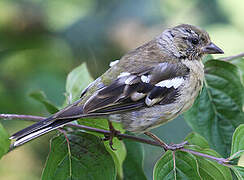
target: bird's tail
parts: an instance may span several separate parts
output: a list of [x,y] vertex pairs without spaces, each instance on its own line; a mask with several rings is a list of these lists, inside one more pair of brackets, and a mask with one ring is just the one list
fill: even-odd
[[12,144],[12,148],[19,146],[27,142],[47,133],[61,127],[66,124],[72,121],[84,117],[82,116],[86,117],[87,116],[83,115],[82,108],[77,106],[73,106],[63,110],[47,118],[28,127],[24,129],[19,131],[11,136],[10,139],[14,139],[16,141]]

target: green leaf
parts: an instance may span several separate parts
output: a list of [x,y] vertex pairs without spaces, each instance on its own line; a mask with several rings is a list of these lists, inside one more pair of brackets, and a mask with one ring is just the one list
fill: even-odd
[[185,141],[186,141],[191,145],[196,145],[202,148],[209,148],[209,145],[205,138],[204,138],[200,135],[194,132],[193,132],[189,134],[188,135],[185,139]]
[[202,61],[204,64],[208,61],[213,59],[213,56],[211,54],[207,54],[209,55],[204,56],[202,60]]
[[[111,149],[108,141],[104,141],[104,144],[107,150],[111,155],[112,156],[115,163],[118,175],[122,180],[123,176],[123,167],[122,169],[123,162],[126,156],[126,149],[124,145],[123,141],[121,141],[116,138],[114,138],[113,141],[113,148],[117,149],[114,151]],[[83,125],[100,129],[108,130],[108,124],[107,119],[82,119],[77,122],[82,125]],[[114,128],[122,133],[125,131],[122,128],[120,123],[113,123]],[[104,137],[104,135],[100,133],[88,131],[86,131],[87,133],[92,134],[98,136],[102,138]]]
[[[194,155],[196,158],[198,164],[200,176],[204,178],[203,179],[214,180],[223,179],[227,179],[225,180],[231,179],[231,175],[230,170],[226,167],[220,164],[213,160],[208,159],[205,157]],[[209,147],[208,143],[203,137],[196,133],[191,133],[184,139],[189,142],[190,145],[186,145],[185,147],[186,149],[190,149],[197,152],[213,156],[217,158],[221,158],[221,156],[215,151],[211,149],[209,149]]]
[[[194,155],[196,158],[198,164],[200,176],[204,178],[203,179],[213,180],[224,179],[228,180],[230,178],[231,180],[231,175],[230,170],[226,167],[220,164],[213,160],[208,159],[205,157]],[[203,137],[196,133],[191,133],[184,139],[188,141],[190,145],[186,145],[185,148],[186,149],[190,149],[197,152],[213,156],[217,158],[221,158],[221,156],[215,151],[211,149],[209,149],[209,147],[208,143]]]
[[236,129],[233,135],[232,140],[231,155],[232,155],[240,151],[243,151],[244,149],[244,124],[243,124],[238,127]]
[[240,70],[243,78],[244,76],[244,57],[240,57],[242,58],[237,58],[237,59],[230,61],[237,66]]
[[[179,156],[176,154],[182,151],[176,151],[175,155],[176,159],[176,169],[174,170],[172,162],[173,157],[172,152],[170,155],[167,150],[166,154],[167,153],[168,153],[166,157],[162,157],[163,161],[159,163],[161,163],[162,164],[158,171],[159,171],[160,175],[161,176],[157,176],[158,178],[162,178],[162,180],[165,175],[165,179],[174,179],[176,174],[176,179],[198,179],[217,180],[221,179],[222,180],[227,180],[232,179],[230,170],[229,168],[218,163],[214,160],[209,159],[205,157],[199,156],[185,152]],[[194,133],[192,133],[187,136],[185,140],[186,140],[191,144],[189,145],[184,146],[185,149],[193,150],[193,151],[213,156],[217,158],[221,158],[221,157],[217,152],[213,150],[208,148],[208,145],[205,139],[198,134]],[[183,171],[182,167],[183,168],[187,168],[188,166],[192,166],[192,173],[197,173],[197,175],[190,175],[190,173],[185,170]],[[182,162],[182,161],[186,159],[188,159],[188,163],[187,165],[183,164],[177,164],[178,161]],[[196,164],[193,163],[193,160],[195,160]],[[178,175],[177,177],[177,173],[178,171]]]
[[[78,120],[78,124],[91,127],[101,129],[108,130],[108,124],[107,119],[96,119],[84,118],[86,119],[82,119]],[[86,132],[100,137],[104,137],[104,135],[100,133],[90,131],[86,131]]]
[[127,155],[125,159],[123,164],[124,180],[132,180],[130,179],[137,180],[146,180],[146,176],[145,176],[143,168],[144,154],[143,147],[141,143],[136,142],[129,140],[124,139],[123,141],[126,147],[127,151]]
[[32,92],[28,95],[37,101],[43,104],[48,112],[52,114],[57,112],[59,111],[57,107],[50,102],[47,98],[44,92],[42,91],[36,91]]
[[238,166],[231,166],[231,168],[235,174],[237,176],[238,180],[243,180],[244,178],[244,167]]
[[[199,156],[195,156],[198,163],[199,168],[199,172],[201,176],[203,179],[212,180],[228,180],[232,179],[231,173],[229,168],[225,166],[221,165],[215,161],[204,157]],[[190,146],[185,148],[190,149],[205,154],[211,155],[212,156],[221,158],[221,156],[215,151],[211,149],[203,149],[199,147],[192,147]]]
[[90,75],[87,69],[87,67],[85,63],[83,63],[68,74],[67,80],[66,83],[66,90],[68,99],[66,100],[68,101],[67,104],[69,104],[73,102],[79,98],[81,94],[82,90],[84,90],[93,80],[93,79]]
[[[109,130],[108,125],[108,120],[106,119],[102,119],[98,118],[96,119],[89,118],[85,119],[80,119],[78,122],[79,124],[87,126],[96,128],[100,129]],[[122,133],[126,132],[125,131],[122,127],[121,123],[119,123],[113,122],[113,126],[114,128]],[[92,132],[87,131],[87,133],[89,133],[99,136],[103,137],[104,135],[100,133]]]
[[[225,167],[212,160],[202,157],[194,155],[195,156],[198,163],[199,170],[200,176],[205,178],[204,179],[214,180],[218,180],[218,178],[222,178],[226,179],[230,176],[230,172],[228,168],[222,168]],[[193,132],[189,134],[185,139],[190,144],[189,146],[185,146],[186,149],[190,149],[198,152],[214,156],[215,157],[220,157],[220,155],[216,152],[213,150],[209,149],[209,147],[208,143],[205,138],[204,138],[200,135],[196,133]],[[217,173],[214,172],[217,171]]]
[[168,151],[159,159],[154,167],[153,174],[154,179],[161,180],[183,179],[186,180],[196,180],[201,179],[201,177],[199,173],[198,166],[196,158],[192,155],[188,153],[179,151],[175,151],[175,166],[174,168],[173,154],[174,152],[170,151]]
[[[236,65],[239,69],[241,74],[242,79],[242,83],[244,86],[244,57],[240,58],[238,58],[232,61],[231,62]],[[244,103],[244,98],[243,100],[243,105]],[[244,105],[243,107],[243,112],[244,110]]]
[[126,155],[126,148],[123,142],[124,141],[119,140],[116,138],[114,138],[113,141],[113,148],[117,150],[112,150],[109,144],[109,141],[105,141],[104,144],[107,150],[113,158],[116,168],[119,179],[124,179],[123,176],[124,178],[123,169],[123,163],[125,159]]
[[93,135],[80,132],[81,131],[76,131],[66,135],[70,141],[68,145],[66,139],[62,134],[52,139],[51,144],[51,148],[42,177],[42,180],[65,180],[70,179],[74,180],[83,179],[115,180],[116,178],[116,171],[115,167],[114,162],[111,156],[107,151],[104,145],[99,138]]
[[0,126],[0,160],[2,156],[8,152],[10,146],[10,142],[8,133],[7,132],[2,125],[1,123]]
[[242,110],[243,105],[244,89],[242,85],[238,68],[234,65],[230,63],[222,61],[216,60],[208,60],[205,65],[206,72],[205,76],[206,80],[202,91],[200,95],[196,100],[192,108],[188,112],[184,113],[184,117],[193,130],[201,135],[206,138],[212,148],[218,151],[221,155],[226,156],[228,155],[230,150],[231,144],[231,138],[233,133],[235,129],[239,124],[243,123],[244,117],[244,113]]

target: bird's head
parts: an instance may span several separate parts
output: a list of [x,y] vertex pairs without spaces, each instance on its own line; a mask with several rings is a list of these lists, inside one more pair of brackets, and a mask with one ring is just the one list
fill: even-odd
[[191,59],[199,59],[202,55],[207,54],[220,54],[224,53],[221,49],[211,42],[210,38],[207,32],[195,26],[186,24],[182,24],[175,27],[166,30],[159,36],[158,41],[159,45],[166,49],[168,52],[178,57],[181,57]]

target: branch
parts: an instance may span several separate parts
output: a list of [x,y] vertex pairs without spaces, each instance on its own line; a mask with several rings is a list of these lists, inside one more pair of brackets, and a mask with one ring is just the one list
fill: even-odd
[[8,120],[17,119],[31,121],[37,122],[46,118],[40,116],[26,115],[10,114],[0,114],[0,119],[6,119]]
[[[8,114],[0,114],[0,119],[9,119],[9,120],[13,119],[17,119],[31,121],[37,122],[42,120],[46,118],[39,116],[26,115]],[[147,139],[146,139],[131,135],[118,133],[117,135],[116,133],[116,137],[120,139],[127,139],[135,141],[142,143],[148,144],[156,146],[162,147],[158,142]],[[190,149],[188,149],[182,148],[178,150],[182,151],[187,152],[192,154],[210,159],[211,159],[218,162],[220,164],[227,166],[229,161],[228,159],[215,157],[210,155],[201,153]],[[85,130],[100,133],[106,135],[110,135],[110,131],[105,130],[77,124],[69,123],[64,126],[69,127],[76,128]]]
[[244,53],[240,53],[240,54],[228,57],[220,58],[220,59],[225,61],[229,61],[239,58],[244,57]]
[[[10,119],[8,120],[17,119],[31,121],[37,122],[46,118],[39,116],[26,115],[8,114],[0,114],[0,119]],[[130,135],[118,133],[117,135],[116,133],[116,137],[123,139],[130,139],[135,141],[152,145],[159,146],[161,146],[156,142],[151,140],[145,139],[138,137]],[[100,134],[109,135],[110,133],[110,131],[104,130],[82,125],[71,123],[69,123],[64,126],[69,127],[76,128],[86,130],[93,132],[102,133]]]
[[220,164],[227,166],[227,165],[229,162],[229,160],[224,158],[220,158],[206,154],[191,150],[192,149],[187,149],[183,148],[179,150],[185,152],[186,152],[199,156],[214,160],[218,162]]

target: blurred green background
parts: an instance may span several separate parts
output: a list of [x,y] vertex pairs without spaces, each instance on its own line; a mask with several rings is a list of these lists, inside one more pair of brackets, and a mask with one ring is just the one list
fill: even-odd
[[[0,113],[10,113],[27,114],[47,116],[48,114],[42,105],[30,98],[28,94],[35,90],[43,90],[54,104],[62,106],[64,98],[66,75],[75,67],[83,62],[87,63],[90,72],[95,79],[107,69],[110,61],[118,59],[129,50],[133,49],[157,35],[165,28],[183,23],[188,23],[200,26],[208,31],[213,41],[226,52],[224,56],[231,56],[244,51],[244,40],[244,0],[184,0],[139,0],[135,1],[127,0],[120,1],[115,0],[10,0],[0,0]],[[49,135],[40,138],[8,154],[1,159],[0,166],[0,179],[15,180],[31,180],[40,179],[42,169],[49,150]],[[181,142],[190,129],[181,117],[153,131],[167,142]],[[156,160],[162,153],[162,149],[145,145],[145,170],[149,179],[152,175],[152,167]],[[29,122],[11,120],[0,120],[6,128],[10,134],[30,124]]]

